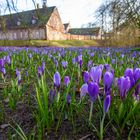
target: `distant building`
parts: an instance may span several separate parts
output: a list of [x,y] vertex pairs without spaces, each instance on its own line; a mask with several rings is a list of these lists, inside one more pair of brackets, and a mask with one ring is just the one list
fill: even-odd
[[87,39],[99,39],[100,37],[100,28],[71,28],[69,23],[63,24],[60,17],[58,10],[55,6],[51,7],[47,7],[43,2],[43,7],[41,8],[40,9],[38,5],[37,8],[33,10],[25,11],[8,15],[0,16],[0,40],[20,40],[35,39],[54,40],[59,40],[80,39],[78,40]]
[[64,25],[65,33],[68,33],[70,29],[71,28],[70,23],[64,23],[66,24],[62,24]]
[[75,35],[82,35],[89,36],[94,39],[100,39],[101,37],[101,29],[98,27],[94,27],[96,28],[73,28],[69,29],[69,33]]

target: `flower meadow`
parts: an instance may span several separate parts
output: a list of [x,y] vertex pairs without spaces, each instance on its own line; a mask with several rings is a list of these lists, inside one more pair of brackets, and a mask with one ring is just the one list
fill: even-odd
[[0,50],[0,127],[0,139],[4,140],[9,139],[19,139],[23,140],[48,139],[97,139],[103,140],[104,139],[140,139],[140,52],[122,48],[99,48],[95,47],[83,48],[77,48],[73,47],[69,48],[43,47],[45,48],[25,47],[18,48],[16,47],[1,47]]

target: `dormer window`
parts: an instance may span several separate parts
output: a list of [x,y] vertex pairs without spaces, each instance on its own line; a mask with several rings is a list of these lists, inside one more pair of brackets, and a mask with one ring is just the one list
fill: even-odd
[[20,26],[21,24],[21,19],[18,19],[17,21],[17,25]]
[[37,23],[38,18],[34,16],[32,17],[32,21],[31,21],[33,25]]
[[36,24],[36,20],[34,19],[32,19],[32,24]]
[[17,24],[18,26],[22,24],[21,23],[20,21],[17,21]]

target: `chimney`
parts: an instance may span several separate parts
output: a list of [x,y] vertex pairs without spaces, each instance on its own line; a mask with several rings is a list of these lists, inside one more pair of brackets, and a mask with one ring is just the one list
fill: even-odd
[[43,6],[41,7],[46,8],[47,6],[47,0],[42,0],[43,2]]

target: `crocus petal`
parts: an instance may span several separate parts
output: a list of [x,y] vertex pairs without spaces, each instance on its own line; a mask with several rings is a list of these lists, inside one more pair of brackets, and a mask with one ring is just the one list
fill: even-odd
[[105,97],[104,104],[104,113],[107,113],[109,109],[111,101],[111,97],[112,96],[108,95]]
[[67,105],[68,103],[69,105],[71,101],[71,97],[69,93],[66,98]]
[[69,85],[70,81],[70,80],[69,76],[65,76],[64,79],[64,83],[67,87]]
[[90,98],[93,103],[94,99],[95,101],[97,97],[99,92],[99,88],[97,83],[95,82],[90,82],[88,85],[88,91]]
[[124,76],[128,76],[130,79],[131,83],[131,87],[133,87],[135,83],[134,76],[133,69],[129,68],[127,68],[124,73]]
[[127,93],[131,86],[131,82],[129,77],[124,77],[124,76],[118,79],[118,85],[120,93],[120,95],[123,99],[124,98],[126,97],[126,93]]
[[102,74],[102,68],[99,66],[95,66],[97,67],[92,67],[90,71],[90,76],[92,80],[93,81],[99,84]]
[[54,87],[55,85],[58,89],[60,86],[60,80],[61,80],[59,72],[57,71],[54,75],[53,79],[54,83]]
[[89,80],[89,72],[87,71],[86,70],[83,74],[83,79],[86,84]]
[[113,74],[111,72],[107,71],[108,72],[105,72],[103,79],[104,85],[105,87],[105,91],[106,93],[109,92],[110,89],[113,82]]
[[80,96],[81,98],[87,94],[88,92],[88,84],[86,82],[85,85],[84,83],[80,89]]

